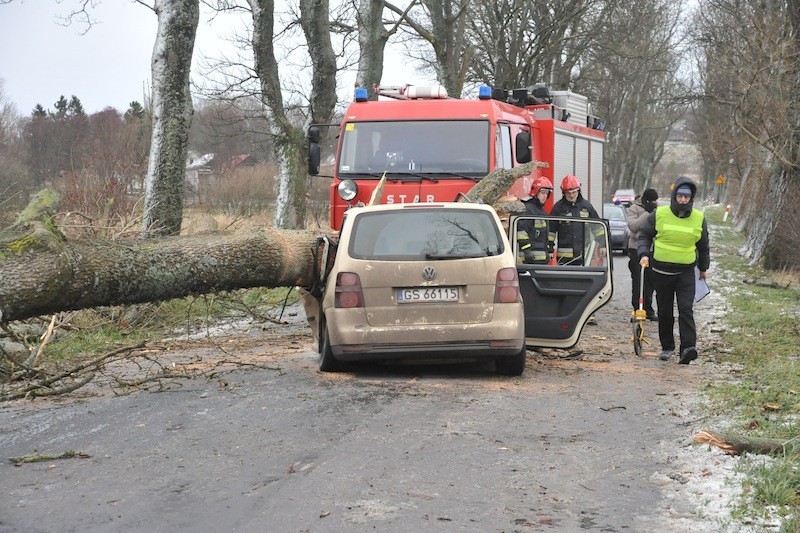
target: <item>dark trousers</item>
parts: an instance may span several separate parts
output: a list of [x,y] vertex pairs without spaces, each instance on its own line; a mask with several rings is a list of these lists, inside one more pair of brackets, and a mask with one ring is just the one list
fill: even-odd
[[[631,274],[632,284],[632,304],[633,310],[639,309],[639,296],[641,269],[637,249],[628,249],[629,262],[628,266]],[[655,314],[652,303],[652,299],[654,288],[651,280],[650,269],[645,269],[645,284],[643,294],[644,303],[643,307],[649,317]]]
[[673,333],[674,321],[674,314],[673,303],[677,299],[680,345],[679,355],[688,347],[696,347],[696,330],[693,315],[693,308],[695,289],[695,274],[693,268],[675,275],[666,275],[650,269],[651,280],[656,291],[656,301],[658,306],[659,322],[659,338],[663,350],[675,350],[675,341]]

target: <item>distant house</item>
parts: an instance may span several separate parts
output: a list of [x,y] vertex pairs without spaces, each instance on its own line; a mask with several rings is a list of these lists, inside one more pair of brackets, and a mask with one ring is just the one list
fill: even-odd
[[187,200],[197,201],[201,201],[200,195],[207,190],[214,170],[212,165],[215,157],[214,153],[208,153],[200,155],[190,152],[189,155],[189,161],[186,168],[185,179],[186,194]]
[[223,168],[221,172],[222,174],[226,171],[234,169],[241,166],[252,166],[257,163],[257,159],[251,154],[240,154],[231,157],[228,162]]

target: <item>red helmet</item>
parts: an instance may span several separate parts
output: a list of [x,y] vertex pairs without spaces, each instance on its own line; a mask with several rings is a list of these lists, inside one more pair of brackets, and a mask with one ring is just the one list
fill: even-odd
[[579,180],[576,176],[571,174],[567,174],[563,179],[561,183],[561,190],[566,191],[572,189],[580,189],[581,185]]
[[535,196],[539,193],[541,189],[548,189],[548,195],[552,192],[553,188],[553,184],[547,177],[543,176],[538,176],[533,182],[530,192],[531,196]]

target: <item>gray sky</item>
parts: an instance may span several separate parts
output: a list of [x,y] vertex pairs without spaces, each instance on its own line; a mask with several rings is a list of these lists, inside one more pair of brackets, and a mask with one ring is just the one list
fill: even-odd
[[[150,62],[158,21],[154,12],[129,0],[104,0],[91,10],[92,17],[99,22],[84,34],[85,26],[78,23],[65,27],[59,17],[65,16],[78,0],[14,0],[9,4],[0,4],[0,78],[4,79],[5,97],[14,103],[20,115],[28,115],[37,103],[50,110],[62,93],[68,100],[73,94],[80,99],[87,113],[97,112],[110,105],[123,113],[133,99],[143,103],[150,86]],[[211,22],[205,13],[199,23],[194,56],[193,77],[199,72],[198,63],[205,57],[218,57],[220,52],[232,49],[226,39],[240,23],[237,15],[220,15]],[[431,80],[424,80],[417,76],[400,53],[389,48],[387,52],[384,84],[398,85],[406,83],[430,84]],[[349,88],[340,97],[348,100],[353,97]],[[352,87],[352,82],[340,81],[340,87]]]
[[65,28],[57,15],[66,13],[72,3],[40,0],[16,0],[10,4],[0,6],[0,78],[4,79],[6,97],[16,105],[20,114],[27,115],[38,102],[47,109],[51,109],[62,93],[69,99],[73,94],[80,98],[87,112],[97,112],[110,105],[123,112],[132,100],[143,101],[143,92],[150,79],[150,57],[154,43],[157,19],[152,11],[124,0],[106,0],[93,9],[93,16],[100,22],[84,35],[78,35],[85,28],[78,23]]

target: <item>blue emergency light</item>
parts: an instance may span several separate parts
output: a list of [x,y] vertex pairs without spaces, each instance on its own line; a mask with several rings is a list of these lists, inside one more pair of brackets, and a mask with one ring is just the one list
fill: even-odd
[[355,91],[355,101],[358,102],[363,102],[368,101],[368,92],[366,88],[356,88]]
[[491,99],[492,95],[492,87],[484,85],[483,85],[479,87],[479,99]]

